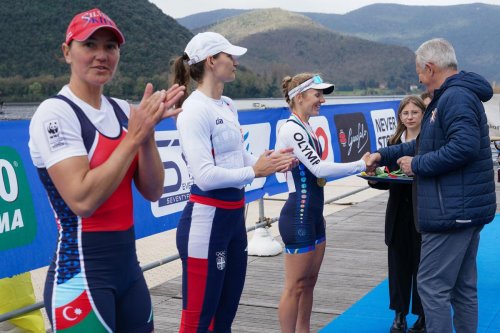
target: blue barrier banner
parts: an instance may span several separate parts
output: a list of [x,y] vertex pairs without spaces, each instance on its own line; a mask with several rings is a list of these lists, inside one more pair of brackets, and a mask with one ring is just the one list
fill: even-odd
[[[0,121],[0,278],[14,275],[48,265],[54,253],[57,241],[57,230],[53,212],[50,206],[46,193],[39,180],[37,172],[31,161],[28,147],[29,131],[29,120],[17,120],[15,121]],[[400,101],[337,105],[326,105],[321,107],[321,115],[310,119],[310,123],[321,143],[323,149],[322,160],[333,162],[348,162],[357,160],[366,152],[385,147],[397,124],[395,113]],[[165,171],[164,193],[160,200],[152,203],[143,199],[134,188],[134,217],[137,239],[175,228],[183,208],[189,197],[189,192],[193,181],[181,153],[178,134],[173,120],[168,119],[158,125],[155,135],[158,147]],[[290,115],[288,108],[274,108],[270,109],[239,112],[239,118],[243,131],[245,148],[253,154],[259,156],[266,149],[273,149],[279,128]],[[246,201],[251,202],[264,196],[287,192],[286,181],[283,173],[264,178],[256,179],[246,187]]]

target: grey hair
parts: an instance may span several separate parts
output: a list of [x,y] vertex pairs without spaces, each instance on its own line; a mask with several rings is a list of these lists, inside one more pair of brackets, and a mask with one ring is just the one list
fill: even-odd
[[432,39],[425,42],[415,51],[416,59],[416,63],[419,67],[423,69],[427,63],[434,63],[437,67],[442,69],[449,68],[457,70],[458,64],[456,57],[455,51],[451,43],[446,40],[442,38],[435,38],[437,39]]

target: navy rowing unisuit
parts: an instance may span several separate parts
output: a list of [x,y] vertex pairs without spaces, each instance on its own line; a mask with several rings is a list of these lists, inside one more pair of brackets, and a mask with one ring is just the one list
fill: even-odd
[[282,239],[285,244],[285,252],[291,254],[298,254],[313,251],[316,245],[325,241],[325,224],[323,216],[324,196],[324,187],[327,177],[340,177],[354,174],[365,170],[365,164],[363,160],[349,163],[336,163],[321,160],[322,150],[321,145],[312,128],[308,123],[302,122],[298,116],[292,114],[279,130],[276,147],[276,151],[286,147],[293,147],[293,153],[299,160],[299,166],[286,173],[289,196],[281,212],[279,219],[279,228]]
[[126,135],[129,107],[126,101],[103,98],[101,110],[96,110],[73,95],[68,87],[64,87],[57,97],[44,101],[35,114],[30,126],[30,149],[33,161],[37,167],[40,178],[46,190],[57,221],[59,235],[56,253],[49,268],[44,291],[44,301],[54,332],[112,332],[119,331],[150,332],[154,329],[152,305],[148,289],[136,256],[135,239],[133,220],[131,182],[137,167],[137,157],[117,189],[91,216],[85,218],[74,214],[58,192],[47,172],[49,167],[66,158],[87,155],[91,170],[104,163]]

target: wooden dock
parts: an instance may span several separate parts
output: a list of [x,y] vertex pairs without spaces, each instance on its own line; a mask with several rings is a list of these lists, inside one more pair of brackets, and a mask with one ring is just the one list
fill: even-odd
[[[327,244],[325,256],[316,288],[312,317],[312,332],[317,332],[334,319],[387,277],[387,249],[384,243],[384,222],[387,193],[382,192],[379,196],[357,204],[326,217],[327,225]],[[234,332],[248,333],[252,332],[263,333],[280,332],[277,310],[284,280],[284,259],[282,254],[274,257],[249,257],[249,262],[245,286],[236,318],[232,328]],[[164,283],[150,290],[152,296],[155,314],[155,332],[178,332],[182,299],[181,292],[181,281],[180,277]]]
[[[327,216],[327,244],[325,256],[316,288],[311,324],[311,332],[317,332],[355,303],[387,277],[387,248],[384,242],[384,227],[385,211],[388,193],[382,190],[380,195],[355,204],[350,207]],[[249,257],[249,262],[245,286],[236,318],[233,324],[233,332],[242,333],[280,333],[277,310],[284,280],[284,259],[282,254],[274,257]],[[182,298],[181,293],[181,281],[180,277],[166,282],[150,290],[152,296],[155,314],[155,332],[173,333],[178,331]],[[496,182],[497,200],[497,213],[500,213],[500,183]]]
[[[342,210],[333,212],[332,207],[325,206],[325,211],[330,212],[326,217],[327,246],[324,259],[316,289],[311,324],[311,332],[318,332],[374,288],[387,277],[387,249],[384,243],[384,227],[385,211],[388,194],[385,190],[380,193],[358,202]],[[236,318],[233,324],[233,332],[238,333],[280,333],[277,311],[284,280],[284,259],[282,254],[274,257],[249,257],[249,262],[245,286]],[[179,326],[182,300],[181,291],[181,277],[176,277],[150,289],[154,309],[155,333],[177,333]],[[496,181],[497,205],[497,213],[500,213],[500,183]],[[47,332],[51,332],[47,321]]]

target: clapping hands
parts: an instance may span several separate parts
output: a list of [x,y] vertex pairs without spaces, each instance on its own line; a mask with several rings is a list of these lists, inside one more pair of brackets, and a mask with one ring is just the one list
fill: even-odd
[[185,87],[175,84],[167,90],[154,91],[151,82],[146,85],[143,97],[140,103],[137,107],[131,106],[128,128],[128,137],[141,144],[149,139],[154,133],[155,126],[163,119],[175,116],[182,110],[179,108],[174,108],[175,103],[185,94]]
[[293,154],[293,148],[285,148],[277,151],[271,150],[266,150],[259,158],[256,163],[253,167],[256,177],[264,177],[276,172],[285,172],[290,170],[294,167],[298,165],[298,160]]

